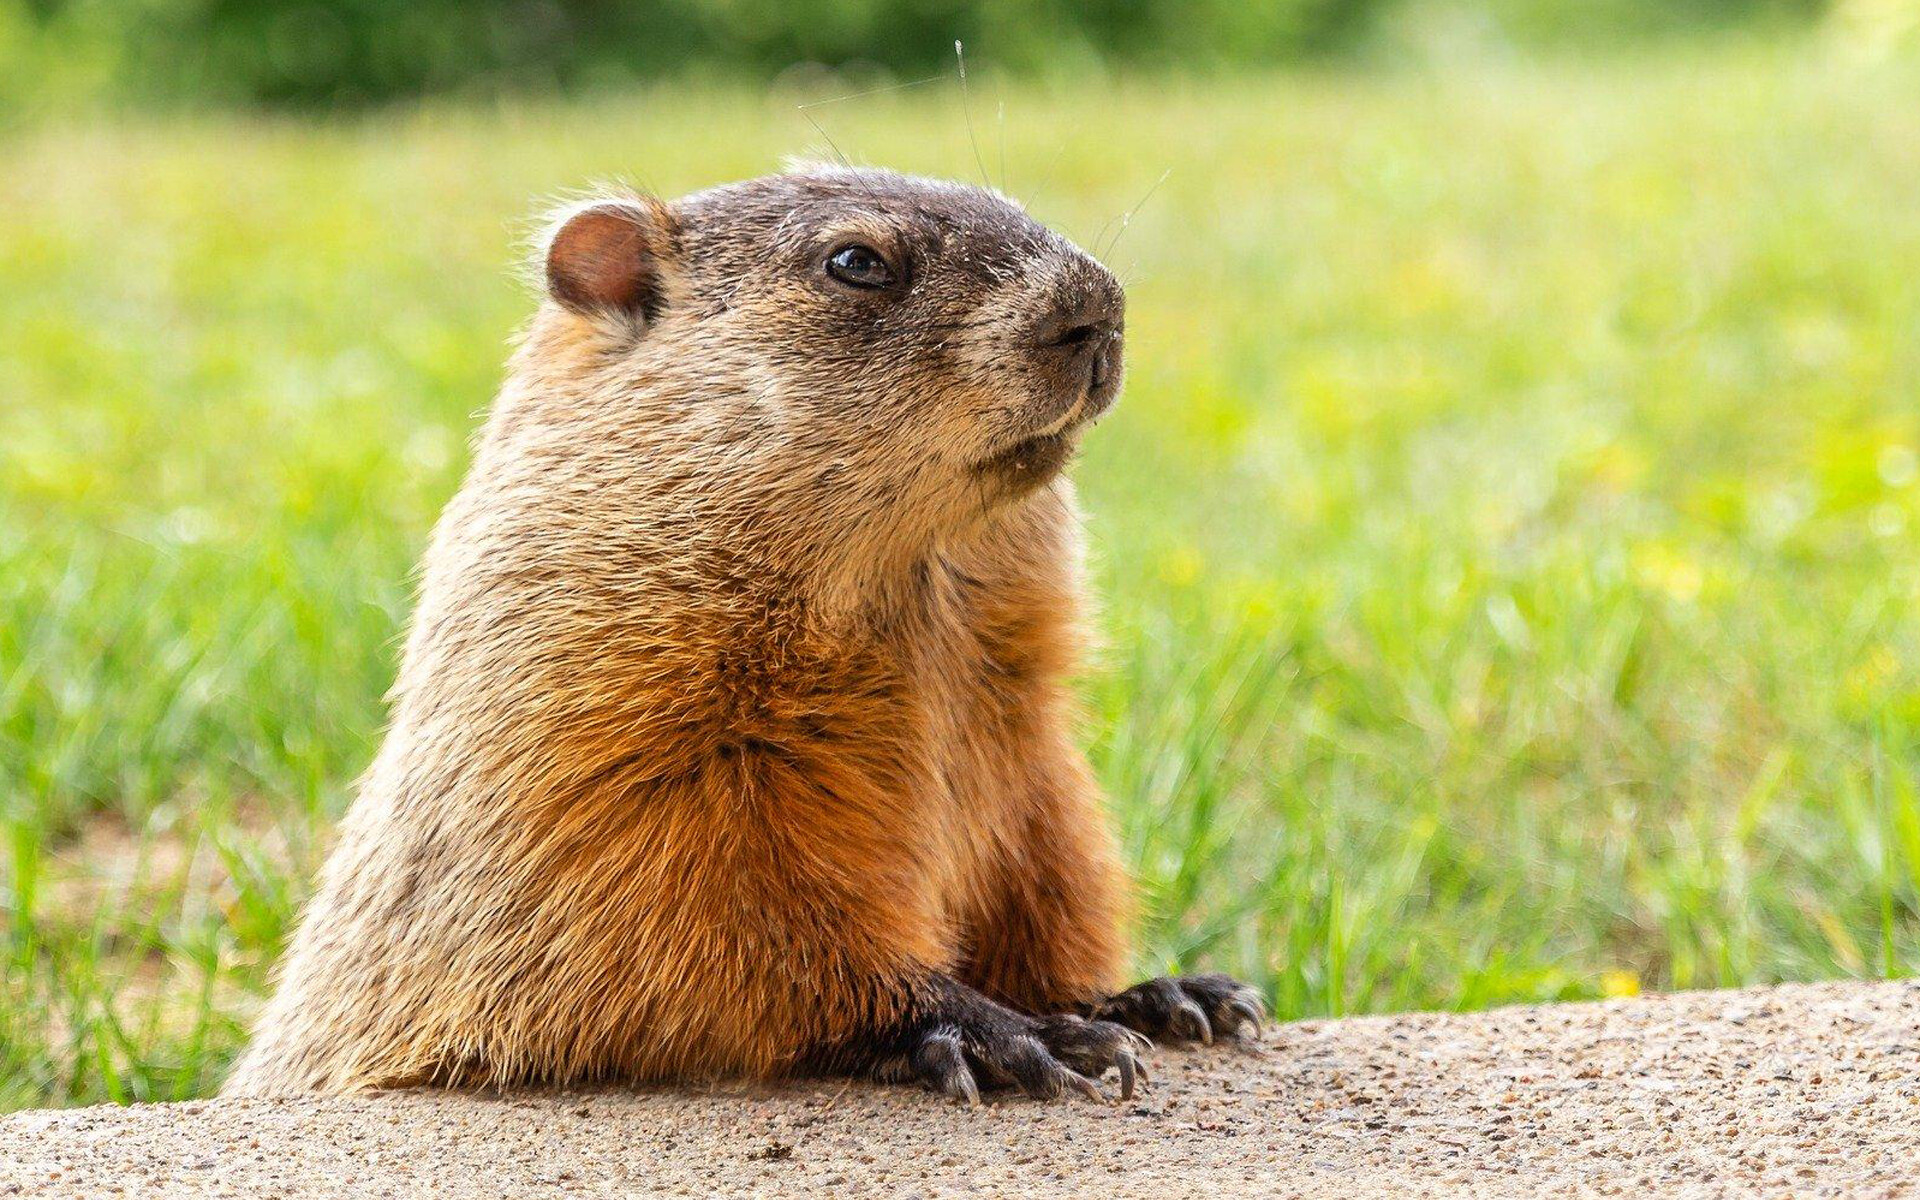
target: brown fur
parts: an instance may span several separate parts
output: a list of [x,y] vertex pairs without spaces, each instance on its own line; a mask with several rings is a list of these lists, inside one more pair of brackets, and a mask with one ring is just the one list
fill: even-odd
[[[815,169],[694,195],[674,204],[620,196],[640,233],[582,225],[593,251],[533,320],[482,436],[470,474],[434,532],[384,745],[361,785],[229,1094],[401,1086],[774,1075],[816,1065],[886,1068],[865,1046],[926,1002],[928,979],[952,977],[1026,1013],[1084,1010],[1113,991],[1123,959],[1123,879],[1073,727],[1075,706],[1065,682],[1082,644],[1079,522],[1058,447],[1015,444],[1063,418],[1068,396],[1030,342],[1093,293],[1117,302],[1117,284],[1087,257],[988,192],[877,173]],[[853,236],[913,261],[907,298],[885,303],[820,279],[822,251]],[[637,283],[616,269],[631,252],[647,256]]]

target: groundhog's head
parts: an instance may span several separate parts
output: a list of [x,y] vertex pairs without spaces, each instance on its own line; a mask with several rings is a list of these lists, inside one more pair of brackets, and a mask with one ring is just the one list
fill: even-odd
[[707,413],[680,426],[694,437],[772,447],[793,475],[894,506],[961,500],[978,510],[1025,495],[1060,471],[1086,425],[1111,405],[1121,383],[1124,296],[1111,272],[999,195],[974,187],[871,170],[811,167],[690,195],[672,204],[636,194],[589,201],[564,213],[546,242],[545,273],[548,292],[570,319],[591,329],[603,385],[631,379],[631,400],[656,409],[661,402]]

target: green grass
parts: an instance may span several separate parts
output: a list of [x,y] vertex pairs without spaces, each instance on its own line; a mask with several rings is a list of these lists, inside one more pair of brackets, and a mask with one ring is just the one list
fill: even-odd
[[[1911,972],[1920,961],[1920,205],[1920,65],[1866,66],[1816,47],[1718,46],[1602,63],[1480,64],[1449,71],[973,94],[981,161],[1044,218],[1095,244],[1170,170],[1110,254],[1131,285],[1131,385],[1080,466],[1110,649],[1088,678],[1094,754],[1148,899],[1139,968],[1215,965],[1259,981],[1285,1016],[1587,997],[1624,990]],[[672,192],[762,171],[821,140],[789,103],[745,90],[638,94],[571,107],[443,108],[323,125],[202,116],[14,133],[0,156],[0,915],[0,1106],[195,1096],[218,1084],[357,772],[374,750],[416,558],[530,298],[510,277],[521,219],[543,193],[620,175]],[[811,110],[850,156],[940,174],[979,175],[955,92],[943,86]]]

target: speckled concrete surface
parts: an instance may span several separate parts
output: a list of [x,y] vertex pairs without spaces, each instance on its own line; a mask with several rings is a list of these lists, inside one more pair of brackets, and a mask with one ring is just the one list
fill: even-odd
[[969,1112],[915,1091],[834,1082],[779,1091],[620,1092],[487,1098],[421,1092],[325,1101],[224,1101],[15,1114],[0,1121],[0,1195],[176,1197],[954,1196],[1349,1197],[1614,1195],[1920,1197],[1920,983],[1796,986],[1486,1013],[1354,1019],[1276,1027],[1262,1048],[1156,1052],[1153,1088],[1125,1105],[1043,1104],[1008,1097]]

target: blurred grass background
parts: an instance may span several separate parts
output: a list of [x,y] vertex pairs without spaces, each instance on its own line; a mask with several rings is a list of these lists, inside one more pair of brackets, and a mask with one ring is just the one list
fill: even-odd
[[[195,1096],[217,1086],[379,729],[415,560],[531,300],[509,274],[538,196],[618,176],[670,193],[761,172],[806,149],[1000,184],[1114,264],[1130,284],[1130,387],[1079,465],[1110,649],[1087,678],[1093,748],[1147,900],[1139,969],[1212,965],[1258,981],[1284,1016],[1591,997],[1640,989],[1910,973],[1920,961],[1920,796],[1920,79],[1909,6],[1707,6],[1679,33],[1622,3],[1598,42],[1543,4],[1367,16],[1376,32],[1306,63],[1172,70],[1077,34],[1090,65],[1055,71],[1015,53],[975,66],[968,105],[952,79],[797,111],[890,77],[872,62],[758,78],[792,46],[739,50],[734,69],[591,85],[318,90],[294,99],[248,82],[204,93],[97,72],[73,106],[15,105],[0,149],[0,956],[0,1106]],[[112,6],[0,7],[14,62],[48,48]]]
[[106,94],[143,103],[249,103],[288,107],[355,106],[424,94],[493,95],[531,90],[612,90],[667,75],[765,78],[806,64],[826,64],[847,78],[926,73],[950,66],[956,38],[998,65],[1026,74],[1084,81],[1113,69],[1209,73],[1296,60],[1391,56],[1396,43],[1437,25],[1478,40],[1527,45],[1607,46],[1718,29],[1803,27],[1840,10],[1854,25],[1904,26],[1911,0],[663,0],[174,0],[0,0],[0,101],[42,109]]

